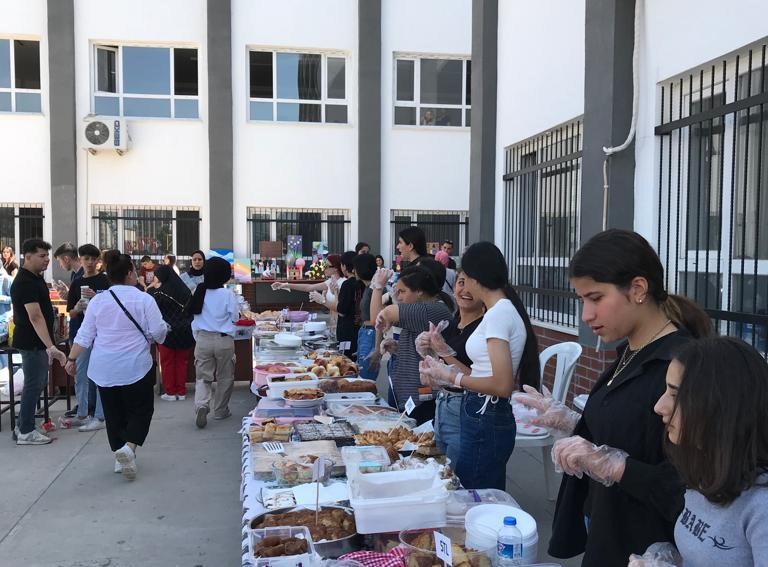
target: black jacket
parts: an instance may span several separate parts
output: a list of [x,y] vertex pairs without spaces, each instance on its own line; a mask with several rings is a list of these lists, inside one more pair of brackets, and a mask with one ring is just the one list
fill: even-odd
[[[150,292],[156,301],[165,322],[169,324],[171,329],[167,334],[163,346],[173,349],[185,349],[195,347],[195,343],[191,327],[192,319],[183,307],[186,305],[177,298],[165,293],[162,288],[158,289],[151,288]],[[187,288],[187,301],[191,294]]]
[[[635,553],[642,555],[650,544],[661,541],[673,541],[674,524],[683,507],[684,487],[675,469],[666,459],[663,449],[665,429],[661,418],[652,409],[665,390],[667,368],[675,352],[691,338],[681,330],[661,338],[641,350],[610,386],[606,385],[618,364],[618,358],[596,383],[574,433],[599,445],[606,445],[624,450],[629,454],[622,481],[608,488],[588,478],[563,477],[556,506],[549,552],[553,557],[568,558],[584,552],[582,567],[626,567],[629,555]],[[585,525],[585,516],[589,516],[589,537]],[[618,349],[621,355],[627,343]]]

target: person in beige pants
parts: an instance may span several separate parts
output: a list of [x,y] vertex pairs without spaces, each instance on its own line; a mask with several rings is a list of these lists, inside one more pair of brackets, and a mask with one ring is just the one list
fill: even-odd
[[239,308],[235,294],[222,286],[230,280],[231,270],[229,263],[220,258],[212,258],[204,264],[204,282],[196,287],[188,308],[193,317],[192,330],[196,340],[195,355],[196,382],[195,397],[195,423],[198,428],[204,428],[207,423],[214,378],[218,382],[214,396],[213,417],[218,420],[230,417],[231,413],[228,406],[234,383],[234,345],[235,323],[239,318]]

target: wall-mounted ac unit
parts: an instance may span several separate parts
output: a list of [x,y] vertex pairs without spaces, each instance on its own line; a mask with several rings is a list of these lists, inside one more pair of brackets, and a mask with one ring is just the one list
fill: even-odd
[[129,149],[129,138],[128,134],[127,123],[124,119],[114,118],[87,118],[83,128],[84,142],[84,146],[89,152],[94,153],[97,151],[110,150],[116,150],[120,155]]

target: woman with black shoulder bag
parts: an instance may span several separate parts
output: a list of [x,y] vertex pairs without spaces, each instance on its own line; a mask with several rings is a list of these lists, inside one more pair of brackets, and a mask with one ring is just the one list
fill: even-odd
[[129,480],[136,479],[136,450],[146,439],[154,409],[154,367],[150,349],[152,342],[162,343],[166,338],[167,326],[154,299],[137,288],[138,276],[130,256],[111,249],[104,254],[104,262],[112,287],[92,298],[67,360],[66,371],[71,375],[75,375],[77,355],[93,346],[87,376],[98,386],[104,411],[108,439],[116,459],[114,471]]
[[147,289],[148,293],[153,296],[165,321],[169,324],[170,329],[163,344],[158,344],[163,388],[165,393],[160,398],[166,401],[186,400],[186,381],[188,365],[195,343],[192,333],[191,325],[192,319],[185,309],[191,297],[191,292],[171,266],[163,265],[156,269],[155,280]]

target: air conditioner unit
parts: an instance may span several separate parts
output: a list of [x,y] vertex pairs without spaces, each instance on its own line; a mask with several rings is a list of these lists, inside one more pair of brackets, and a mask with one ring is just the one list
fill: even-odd
[[124,119],[112,118],[98,118],[88,117],[83,128],[84,142],[84,146],[89,152],[94,153],[98,151],[109,150],[116,150],[120,155],[129,149],[130,141],[128,134],[127,123]]

